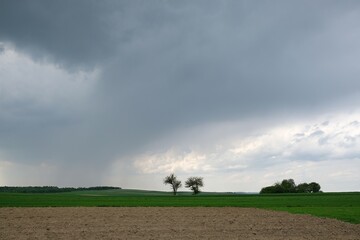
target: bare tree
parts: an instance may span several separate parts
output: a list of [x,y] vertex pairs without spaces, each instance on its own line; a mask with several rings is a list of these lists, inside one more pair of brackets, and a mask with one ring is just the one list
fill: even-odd
[[174,196],[175,195],[177,194],[177,190],[182,186],[181,181],[177,180],[177,179],[173,172],[172,174],[169,174],[171,175],[165,177],[164,182],[165,185],[170,184],[172,188],[173,192]]
[[203,182],[203,178],[201,177],[189,177],[185,183],[185,187],[188,188],[190,188],[193,192],[193,194],[198,194],[200,191],[199,187],[203,187],[204,186]]

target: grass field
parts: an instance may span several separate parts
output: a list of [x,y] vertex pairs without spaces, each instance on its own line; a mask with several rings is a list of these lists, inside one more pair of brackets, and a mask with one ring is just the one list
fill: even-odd
[[92,206],[103,207],[107,206],[120,207],[137,207],[137,206],[150,207],[154,206],[163,207],[250,207],[277,210],[300,214],[309,214],[322,217],[336,218],[340,220],[358,224],[360,223],[360,193],[333,193],[311,194],[286,194],[268,195],[246,194],[214,193],[204,193],[194,196],[187,192],[180,192],[178,196],[172,196],[171,193],[165,192],[133,190],[123,190],[82,191],[80,192],[56,193],[47,194],[43,193],[38,194],[20,193],[0,193],[0,207],[59,207]]

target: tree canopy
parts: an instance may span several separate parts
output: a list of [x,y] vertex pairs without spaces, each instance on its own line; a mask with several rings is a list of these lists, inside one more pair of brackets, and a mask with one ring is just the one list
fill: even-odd
[[189,177],[185,183],[185,187],[188,188],[190,188],[193,192],[194,196],[195,195],[199,193],[200,193],[200,187],[202,187],[204,186],[203,182],[203,178],[201,177]]
[[320,192],[321,187],[318,183],[314,182],[309,183],[301,183],[298,185],[296,185],[294,180],[292,179],[285,179],[280,182],[275,183],[274,185],[265,187],[261,189],[260,193],[262,194],[271,193],[315,193]]

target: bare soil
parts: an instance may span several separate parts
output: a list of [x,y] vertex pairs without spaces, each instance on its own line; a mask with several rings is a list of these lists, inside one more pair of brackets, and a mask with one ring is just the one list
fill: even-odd
[[136,208],[91,208],[82,207],[78,208],[0,208],[0,239],[137,239],[328,239],[360,239],[360,224],[351,224],[332,219],[318,218],[307,215],[298,215],[282,212],[245,208],[187,208],[183,207],[175,208],[156,207],[146,208],[142,207]]

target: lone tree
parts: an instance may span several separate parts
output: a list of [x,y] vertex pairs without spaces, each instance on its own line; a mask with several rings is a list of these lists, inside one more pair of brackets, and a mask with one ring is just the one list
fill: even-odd
[[203,178],[201,177],[189,177],[185,183],[185,187],[188,188],[190,188],[193,192],[193,194],[198,194],[200,192],[199,187],[203,187],[204,186],[203,182]]
[[170,184],[172,188],[173,192],[174,196],[175,195],[177,194],[177,190],[182,186],[181,181],[177,180],[177,179],[173,172],[172,174],[169,174],[171,175],[165,177],[164,182],[165,185]]

